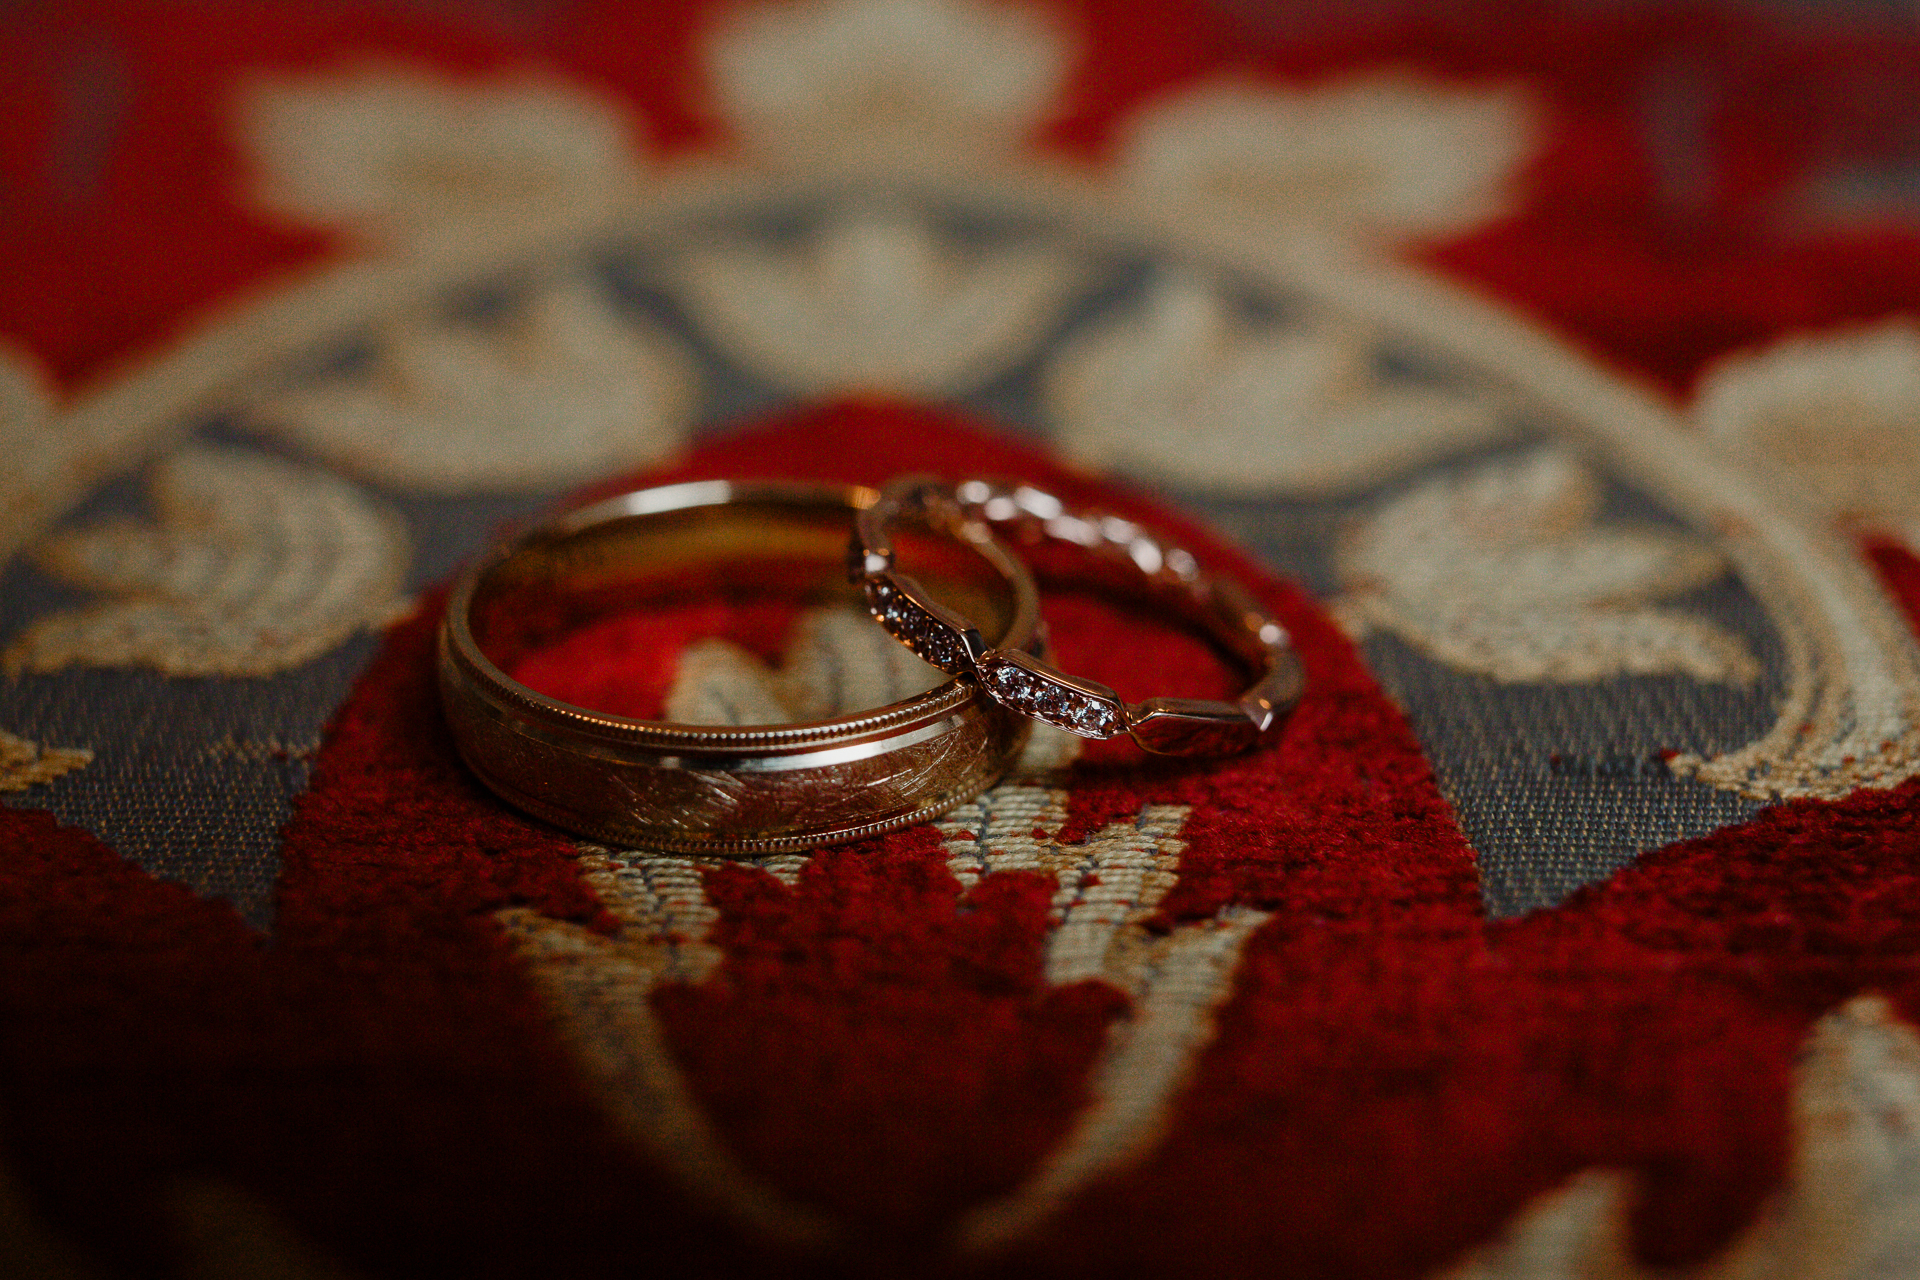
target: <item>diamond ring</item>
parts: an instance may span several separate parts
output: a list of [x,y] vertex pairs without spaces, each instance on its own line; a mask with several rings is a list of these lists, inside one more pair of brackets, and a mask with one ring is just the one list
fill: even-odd
[[[877,502],[858,513],[849,552],[849,577],[863,588],[870,612],[886,630],[925,661],[953,675],[972,674],[992,699],[1021,714],[1087,738],[1104,739],[1124,734],[1150,753],[1180,755],[1222,754],[1247,749],[1278,724],[1301,695],[1304,675],[1287,633],[1238,582],[1205,572],[1190,553],[1131,520],[1095,511],[1072,512],[1059,498],[1034,486],[973,479],[952,486],[931,477],[909,476],[888,483]],[[904,517],[953,533],[986,527],[1029,543],[1051,540],[1085,549],[1101,560],[1125,567],[1139,583],[1199,623],[1257,673],[1254,683],[1235,701],[1156,696],[1130,705],[1103,684],[1069,675],[1019,647],[990,647],[969,620],[938,602],[917,580],[896,570],[892,540],[896,524]]]

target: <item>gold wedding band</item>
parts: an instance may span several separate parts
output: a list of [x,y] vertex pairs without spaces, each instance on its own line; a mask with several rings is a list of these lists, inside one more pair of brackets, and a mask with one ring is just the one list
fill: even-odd
[[[547,697],[507,675],[518,656],[603,614],[653,601],[787,593],[812,603],[858,602],[843,573],[848,532],[856,513],[879,499],[871,488],[796,483],[711,481],[639,490],[565,514],[505,544],[461,575],[439,633],[438,674],[447,719],[464,760],[494,793],[524,811],[592,839],[677,852],[765,854],[812,848],[922,822],[977,794],[1004,774],[1026,739],[1029,723],[987,697],[973,679],[957,679],[890,706],[811,723],[714,727],[613,716]],[[945,522],[911,530],[914,557],[945,598],[962,603],[1004,650],[1033,646],[1039,621],[1035,588],[1025,567],[976,522]]]
[[[879,501],[860,510],[849,550],[849,575],[864,591],[874,618],[919,657],[951,674],[972,674],[991,698],[1024,715],[1087,738],[1104,739],[1126,734],[1149,753],[1178,755],[1225,754],[1250,748],[1282,720],[1303,692],[1303,672],[1288,634],[1239,583],[1204,571],[1192,554],[1131,520],[1095,511],[1072,511],[1057,497],[1032,485],[970,480],[951,486],[931,477],[909,476],[887,483]],[[983,522],[1028,543],[1051,539],[1078,547],[1128,570],[1135,580],[1175,610],[1188,616],[1257,672],[1254,683],[1234,702],[1163,696],[1128,705],[1108,686],[1063,673],[1036,656],[985,640],[966,610],[940,603],[918,581],[895,570],[895,522],[910,516],[957,528]]]

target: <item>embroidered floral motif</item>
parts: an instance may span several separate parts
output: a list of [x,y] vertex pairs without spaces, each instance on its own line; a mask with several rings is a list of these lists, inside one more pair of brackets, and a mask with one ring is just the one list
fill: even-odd
[[1647,1269],[1633,1260],[1628,1227],[1633,1188],[1626,1174],[1591,1169],[1523,1210],[1498,1241],[1483,1247],[1435,1280],[1696,1280],[1730,1280],[1810,1274],[1842,1280],[1905,1274],[1920,1247],[1920,1038],[1880,996],[1862,996],[1826,1015],[1811,1031],[1797,1071],[1792,1103],[1794,1152],[1786,1189],[1719,1257],[1686,1272]]
[[1244,945],[1269,915],[1252,909],[1226,908],[1216,917],[1152,935],[1144,925],[1176,880],[1187,806],[1150,804],[1135,821],[1112,824],[1075,845],[1062,845],[1057,836],[1066,819],[1068,792],[1059,788],[1054,738],[1079,741],[1053,729],[1028,752],[1012,778],[940,820],[951,871],[964,886],[996,872],[1025,871],[1052,875],[1057,884],[1047,942],[1046,975],[1055,986],[1099,978],[1126,992],[1134,999],[1130,1015],[1112,1029],[1107,1047],[1093,1068],[1090,1100],[1064,1139],[1018,1187],[966,1215],[957,1238],[963,1250],[987,1253],[1017,1240],[1093,1180],[1143,1154],[1162,1135],[1171,1098],[1213,1033],[1212,1011],[1228,996]]
[[1354,323],[1326,317],[1307,322],[1261,323],[1239,316],[1213,285],[1183,271],[1158,276],[1135,311],[1078,335],[1055,359],[1047,373],[1046,391],[1062,451],[1083,464],[1216,493],[1330,495],[1355,491],[1449,454],[1504,438],[1509,429],[1498,407],[1489,401],[1440,387],[1388,383],[1378,374],[1377,336]]
[[[1066,1139],[1019,1188],[977,1210],[961,1228],[962,1248],[991,1251],[1022,1234],[1088,1182],[1138,1154],[1159,1137],[1171,1096],[1212,1034],[1212,1010],[1227,996],[1243,946],[1267,915],[1240,908],[1157,935],[1144,925],[1176,880],[1186,806],[1151,805],[1133,822],[1115,823],[1076,845],[1059,843],[1067,803],[1060,772],[1080,750],[1080,739],[1039,725],[1011,778],[940,821],[950,869],[965,888],[998,871],[1040,871],[1058,882],[1046,948],[1046,979],[1057,986],[1098,978],[1129,992],[1135,1004],[1094,1069],[1093,1100]],[[716,860],[585,847],[582,873],[622,928],[611,936],[515,908],[499,915],[615,1114],[696,1189],[778,1237],[815,1245],[832,1237],[832,1225],[783,1199],[739,1168],[697,1108],[671,1059],[646,997],[659,982],[700,982],[722,958],[704,938],[717,916],[705,897],[701,873]],[[706,641],[684,652],[668,702],[669,716],[698,715],[707,723],[750,723],[793,709],[834,715],[914,692],[923,681],[945,678],[890,641],[876,650],[870,621],[851,612],[821,610],[804,618],[779,675],[734,645]],[[810,857],[793,854],[758,864],[791,885]],[[874,687],[860,688],[845,678],[864,664]]]
[[[675,1063],[647,999],[658,983],[703,981],[723,957],[705,938],[718,915],[706,900],[702,873],[726,860],[582,846],[582,877],[621,925],[612,936],[517,908],[497,914],[612,1113],[690,1187],[765,1233],[797,1244],[817,1246],[833,1237],[833,1227],[810,1208],[794,1205],[741,1166],[705,1118]],[[700,641],[682,653],[665,705],[669,719],[704,724],[780,723],[858,711],[904,698],[946,679],[873,626],[862,609],[812,609],[798,621],[779,672],[739,646],[720,640]],[[755,860],[755,865],[791,885],[809,859],[799,853]]]
[[29,787],[48,782],[90,763],[95,755],[91,750],[48,747],[0,730],[0,792],[22,791]]
[[[496,915],[545,997],[603,1101],[621,1125],[694,1191],[770,1238],[815,1247],[832,1237],[832,1228],[814,1210],[791,1203],[740,1165],[700,1109],[677,1065],[648,1000],[653,988],[664,982],[699,982],[722,958],[704,939],[717,914],[706,902],[701,876],[717,860],[582,847],[582,876],[620,926],[611,936],[516,907]],[[806,859],[796,856],[762,860],[763,868],[791,879]]]
[[1711,370],[1702,382],[1694,414],[1701,427],[1763,466],[1793,475],[1835,521],[1852,528],[1903,537],[1909,546],[1920,547],[1920,324],[1904,321],[1836,335],[1788,339],[1762,351],[1730,358]]
[[955,154],[1010,147],[1041,117],[1057,93],[1071,51],[1069,37],[1037,7],[973,0],[823,0],[803,5],[760,5],[743,9],[715,32],[707,51],[711,79],[722,113],[763,159],[778,165],[877,148],[912,155],[930,147]]
[[631,183],[637,149],[622,109],[574,85],[530,78],[485,84],[460,82],[423,70],[373,66],[355,74],[261,81],[243,96],[238,114],[241,136],[258,172],[253,198],[263,207],[302,222],[342,226],[378,239],[407,239],[434,225],[479,214],[566,209]]
[[656,462],[684,443],[698,397],[698,372],[682,346],[656,325],[617,313],[595,289],[581,281],[563,281],[539,289],[504,315],[480,325],[415,314],[387,325],[371,364],[284,392],[254,407],[249,417],[257,429],[286,436],[330,463],[396,489],[444,493],[552,488],[594,476]]
[[1587,682],[1617,675],[1684,674],[1700,680],[1743,684],[1758,677],[1758,663],[1740,640],[1705,620],[1648,603],[1709,583],[1727,572],[1723,558],[1702,543],[1668,529],[1595,524],[1602,493],[1593,475],[1558,451],[1544,450],[1428,482],[1380,507],[1351,530],[1336,556],[1346,590],[1338,605],[1351,630],[1388,630],[1452,666],[1507,681]]
[[716,638],[695,642],[681,654],[665,706],[667,718],[681,723],[738,725],[794,723],[828,718],[898,702],[932,688],[948,678],[945,673],[921,661],[874,624],[863,609],[811,609],[799,619],[778,671],[738,644]]
[[49,515],[49,498],[64,496],[68,486],[60,482],[77,469],[70,441],[51,428],[52,393],[43,370],[26,353],[0,341],[0,446],[8,463],[0,471],[0,564],[34,533]]
[[121,520],[55,536],[37,551],[43,569],[68,581],[109,595],[103,603],[38,619],[17,638],[6,654],[8,668],[46,671],[71,666],[150,666],[172,675],[255,676],[284,670],[315,658],[357,631],[382,625],[403,606],[398,591],[407,560],[406,536],[395,518],[349,484],[323,472],[237,448],[186,448],[155,466],[150,483],[158,524]]
[[1154,201],[1178,200],[1256,225],[1308,223],[1344,234],[1358,232],[1391,239],[1457,233],[1498,215],[1510,204],[1513,175],[1535,144],[1531,102],[1516,89],[1478,90],[1448,87],[1404,77],[1372,77],[1305,91],[1219,83],[1205,84],[1152,103],[1131,122],[1120,158],[1122,181]]
[[690,309],[730,352],[751,368],[797,391],[878,390],[925,395],[962,392],[984,382],[1026,354],[1089,277],[1086,264],[1041,245],[965,249],[936,235],[922,220],[899,211],[861,210],[832,219],[804,244],[790,249],[746,248],[692,252],[677,266],[681,292]]

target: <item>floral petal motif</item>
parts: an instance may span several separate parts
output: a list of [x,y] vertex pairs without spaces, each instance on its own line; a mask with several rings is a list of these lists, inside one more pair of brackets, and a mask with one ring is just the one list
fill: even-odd
[[[1136,1157],[1156,1140],[1178,1085],[1213,1033],[1212,1012],[1229,993],[1242,951],[1267,914],[1238,908],[1160,934],[1145,925],[1176,880],[1187,806],[1150,804],[1135,820],[1115,823],[1070,846],[1057,838],[1068,814],[1062,771],[1081,748],[1075,736],[1039,725],[1011,778],[938,822],[955,880],[970,890],[985,875],[1016,871],[1052,875],[1057,885],[1045,949],[1047,982],[1056,986],[1101,979],[1129,993],[1135,1003],[1094,1068],[1091,1101],[1063,1142],[1023,1184],[973,1212],[961,1227],[960,1244],[987,1253],[1017,1238],[1091,1181]],[[611,935],[516,908],[498,914],[611,1111],[696,1192],[779,1238],[815,1245],[833,1238],[833,1224],[792,1203],[741,1168],[699,1109],[676,1066],[647,997],[659,982],[701,982],[722,959],[707,937],[717,915],[705,896],[702,872],[726,860],[582,847],[583,875],[621,926]],[[782,701],[816,715],[866,707],[876,692],[905,697],[897,682],[945,678],[892,643],[874,647],[870,620],[851,611],[817,610],[802,618],[779,675],[732,644],[701,643],[682,653],[668,714],[721,708],[724,721],[745,723],[724,710],[752,703],[751,717]],[[797,853],[757,864],[791,886],[811,859]],[[904,663],[918,670],[850,675],[851,667]]]
[[948,678],[945,673],[921,661],[874,624],[863,608],[810,609],[799,618],[778,671],[771,669],[759,657],[737,644],[717,638],[696,642],[681,653],[665,704],[666,718],[683,723],[721,725],[781,724],[823,719],[888,705],[931,689]]
[[1135,312],[1075,338],[1048,370],[1044,386],[1062,450],[1080,464],[1117,470],[1172,485],[1218,493],[1329,496],[1355,491],[1458,451],[1503,439],[1510,431],[1496,404],[1441,387],[1394,385],[1378,376],[1372,335],[1330,319],[1310,323],[1258,324],[1237,316],[1216,288],[1185,273],[1158,276]]
[[1245,945],[1269,914],[1236,907],[1157,935],[1145,923],[1176,883],[1188,806],[1148,805],[1135,820],[1113,823],[1074,845],[1059,843],[1069,800],[1056,771],[1079,750],[1079,739],[1042,725],[1013,777],[936,823],[946,840],[949,870],[969,888],[985,875],[1018,870],[1053,875],[1057,884],[1047,941],[1045,974],[1054,986],[1099,979],[1124,990],[1134,1001],[1129,1017],[1112,1028],[1106,1049],[1093,1067],[1089,1102],[1063,1140],[1019,1186],[970,1212],[960,1226],[959,1243],[967,1252],[990,1253],[1020,1238],[1094,1180],[1144,1154],[1163,1131],[1168,1108],[1190,1065],[1213,1036],[1213,1012],[1229,993]]
[[239,105],[241,139],[259,171],[253,198],[263,207],[302,222],[342,226],[379,239],[406,239],[434,225],[478,214],[564,209],[631,181],[637,153],[629,122],[619,108],[572,84],[528,78],[488,85],[464,84],[424,70],[374,66],[356,73],[256,82]]
[[52,391],[43,369],[24,352],[0,342],[0,446],[9,462],[0,471],[0,564],[30,535],[44,511],[47,493],[62,491],[63,450],[48,422],[53,412]]
[[708,47],[709,72],[721,111],[748,144],[773,164],[874,149],[969,151],[1013,145],[1041,118],[1059,89],[1071,50],[1065,33],[1038,9],[983,0],[821,0],[803,5],[761,5],[742,10],[716,32]]
[[1795,476],[1834,519],[1849,526],[1903,536],[1911,546],[1920,547],[1920,324],[1903,321],[1827,336],[1788,339],[1762,351],[1730,358],[1711,370],[1702,383],[1694,415],[1702,428],[1766,467]]
[[[771,1238],[816,1247],[833,1236],[832,1227],[811,1207],[792,1203],[741,1165],[705,1116],[677,1064],[648,997],[663,982],[701,982],[723,957],[704,937],[718,916],[705,898],[703,871],[724,861],[582,846],[580,861],[583,878],[619,925],[612,935],[515,907],[495,915],[553,1012],[561,1032],[574,1046],[589,1079],[613,1117],[688,1187]],[[790,882],[807,860],[802,855],[785,855],[759,860],[761,868]]]
[[72,665],[153,667],[173,676],[259,676],[287,669],[318,657],[358,631],[383,625],[404,605],[398,591],[408,558],[406,535],[396,518],[351,485],[316,469],[233,448],[194,446],[156,465],[150,483],[159,524],[123,520],[55,536],[37,554],[45,571],[113,597],[104,603],[39,619],[22,633],[5,655],[9,668],[48,671]]
[[[611,935],[519,908],[497,914],[611,1113],[691,1189],[772,1237],[814,1247],[833,1237],[834,1227],[810,1207],[794,1204],[742,1167],[706,1119],[678,1067],[648,998],[661,982],[701,982],[723,958],[706,937],[718,915],[705,896],[703,872],[728,860],[582,846],[580,863],[585,880],[620,925]],[[811,609],[799,618],[778,672],[738,645],[718,639],[696,643],[681,654],[665,706],[670,719],[707,724],[783,723],[847,713],[897,701],[947,679],[946,674],[921,662],[872,624],[863,608]],[[791,886],[810,859],[805,854],[757,858],[753,864]]]
[[1683,674],[1706,682],[1745,683],[1758,677],[1758,663],[1742,641],[1703,619],[1647,603],[1714,581],[1727,569],[1718,553],[1684,535],[1653,527],[1595,526],[1602,493],[1593,475],[1564,455],[1544,449],[1515,460],[1485,464],[1461,476],[1430,481],[1380,507],[1351,530],[1337,554],[1338,568],[1347,590],[1339,606],[1352,627],[1388,630],[1449,665],[1509,682],[1584,682],[1620,675]]
[[738,360],[795,391],[876,390],[919,395],[952,394],[981,384],[1025,355],[1088,278],[1084,263],[1040,247],[967,250],[940,238],[920,219],[898,212],[861,211],[836,218],[797,248],[780,250],[749,248],[691,253],[679,265],[680,292],[691,310]]
[[1902,1274],[1920,1252],[1920,1036],[1879,996],[1861,996],[1825,1015],[1811,1030],[1798,1065],[1792,1099],[1793,1157],[1786,1188],[1724,1252],[1700,1267],[1682,1272],[1648,1269],[1635,1262],[1628,1237],[1633,1180],[1616,1170],[1590,1169],[1526,1207],[1500,1236],[1434,1280],[1656,1280],[1752,1280],[1757,1277],[1814,1274],[1836,1278]]
[[1133,120],[1121,156],[1122,179],[1147,198],[1205,205],[1254,225],[1307,223],[1343,232],[1359,229],[1384,238],[1428,237],[1463,231],[1500,214],[1509,204],[1512,175],[1532,149],[1535,131],[1531,103],[1520,91],[1451,88],[1406,77],[1370,77],[1319,89],[1289,90],[1220,83],[1206,84],[1151,104]]
[[887,705],[910,698],[944,683],[947,674],[922,661],[875,624],[864,608],[814,609],[802,615],[788,644],[781,669],[775,679],[778,696],[794,721],[823,719]]
[[415,315],[388,325],[372,365],[279,394],[253,409],[254,426],[287,437],[339,467],[395,489],[432,493],[545,489],[657,461],[683,444],[699,390],[696,367],[681,345],[659,327],[620,315],[588,285],[570,281],[542,288],[509,315],[483,327]]
[[91,750],[47,747],[0,729],[0,792],[12,792],[50,781],[90,763],[95,755]]

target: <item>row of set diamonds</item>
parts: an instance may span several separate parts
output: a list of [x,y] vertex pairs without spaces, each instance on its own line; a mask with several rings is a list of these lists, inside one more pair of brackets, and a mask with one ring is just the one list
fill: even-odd
[[1081,735],[1105,738],[1120,732],[1121,724],[1113,708],[1097,698],[1047,679],[1012,663],[988,661],[981,664],[978,675],[1000,701],[1025,715]]
[[952,674],[959,674],[967,668],[968,658],[964,645],[952,627],[929,614],[906,594],[885,580],[875,579],[866,583],[866,594],[872,612],[890,634],[904,643],[921,659]]

